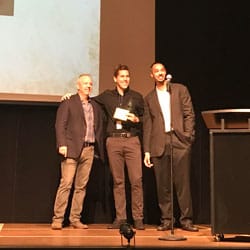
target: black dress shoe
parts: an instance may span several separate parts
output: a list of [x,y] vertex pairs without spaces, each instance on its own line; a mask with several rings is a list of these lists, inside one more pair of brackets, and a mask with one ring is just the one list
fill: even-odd
[[182,225],[182,229],[188,231],[193,232],[197,232],[200,230],[192,224],[185,224],[187,225]]
[[171,222],[167,221],[169,222],[164,222],[160,224],[157,228],[157,231],[164,231],[172,229],[171,228]]

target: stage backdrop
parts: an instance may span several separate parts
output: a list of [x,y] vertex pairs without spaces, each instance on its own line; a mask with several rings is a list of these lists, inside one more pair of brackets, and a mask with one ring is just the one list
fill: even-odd
[[[97,87],[99,92],[107,88],[115,88],[112,77],[114,68],[118,63],[127,64],[131,70],[131,87],[145,94],[153,85],[149,76],[149,66],[155,59],[155,0],[113,0],[93,1],[39,0],[30,1],[24,0],[16,0],[14,6],[14,16],[0,16],[0,22],[7,24],[1,26],[5,46],[1,50],[1,56],[0,60],[7,71],[2,71],[0,78],[6,77],[0,84],[7,84],[6,72],[10,72],[9,77],[16,80],[7,83],[10,93],[0,94],[1,139],[0,150],[1,163],[0,188],[0,196],[3,204],[0,208],[0,222],[50,222],[53,214],[53,206],[56,189],[59,183],[60,171],[60,161],[56,150],[54,125],[57,107],[62,94],[69,91],[75,92],[74,78],[80,73],[90,71],[94,76],[95,93]],[[114,216],[114,207],[109,168],[95,161],[88,188],[83,218],[87,223],[111,222]],[[46,88],[43,84],[50,77],[58,77],[61,81],[54,90],[61,93],[33,94],[16,94],[18,82],[23,82],[26,90],[32,91],[31,83],[35,83],[34,79],[40,82],[42,88]],[[152,171],[143,169],[150,182],[145,183],[146,195],[145,212],[151,217],[150,222],[158,220]],[[83,51],[85,44],[83,38],[88,42],[87,51]],[[98,38],[96,29],[99,25],[100,29]],[[85,30],[93,26],[94,32]],[[65,84],[70,86],[74,89],[65,88]],[[5,66],[2,54],[7,62]],[[98,22],[98,14],[100,19],[100,26]],[[53,85],[56,79],[51,79]],[[95,61],[99,54],[99,61]],[[99,5],[101,9],[95,8]]]

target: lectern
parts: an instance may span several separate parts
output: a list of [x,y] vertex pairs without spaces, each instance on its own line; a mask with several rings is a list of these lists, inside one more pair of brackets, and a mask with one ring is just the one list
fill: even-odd
[[203,111],[202,116],[209,131],[210,161],[211,196],[211,227],[212,233],[217,241],[224,240],[224,233],[231,234],[250,234],[250,201],[249,197],[250,191],[250,109],[226,109],[222,110],[217,110]]

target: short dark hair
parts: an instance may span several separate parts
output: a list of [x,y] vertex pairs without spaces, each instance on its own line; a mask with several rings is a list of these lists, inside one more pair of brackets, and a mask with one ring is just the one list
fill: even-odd
[[127,65],[119,64],[119,66],[118,64],[114,70],[113,76],[116,77],[118,76],[120,70],[125,70],[129,71],[129,69]]
[[157,61],[153,62],[150,66],[150,69],[152,69],[155,64],[159,64],[163,65],[166,70],[166,65],[165,67],[164,63]]

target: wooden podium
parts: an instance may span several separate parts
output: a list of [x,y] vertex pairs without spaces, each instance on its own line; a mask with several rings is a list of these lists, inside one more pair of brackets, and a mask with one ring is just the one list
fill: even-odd
[[210,159],[211,200],[211,227],[212,233],[217,241],[224,240],[224,233],[233,234],[250,234],[250,201],[249,197],[250,189],[250,109],[227,109],[223,110],[217,110],[203,111],[202,116],[209,131]]

